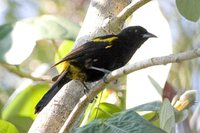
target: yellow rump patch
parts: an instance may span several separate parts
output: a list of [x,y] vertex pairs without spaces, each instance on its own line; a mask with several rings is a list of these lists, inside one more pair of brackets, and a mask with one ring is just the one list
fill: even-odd
[[77,67],[73,65],[70,65],[69,69],[70,73],[69,72],[67,76],[72,79],[77,80],[83,81],[86,80],[87,77],[85,73],[82,73],[80,69]]

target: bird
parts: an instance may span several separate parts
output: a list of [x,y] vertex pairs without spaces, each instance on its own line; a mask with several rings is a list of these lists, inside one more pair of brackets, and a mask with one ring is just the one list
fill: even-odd
[[103,78],[105,74],[107,74],[112,71],[126,65],[136,51],[144,42],[150,38],[157,36],[149,32],[144,28],[140,26],[130,26],[125,28],[117,34],[113,34],[96,37],[87,42],[80,46],[74,49],[58,62],[51,67],[57,66],[58,64],[62,64],[63,68],[61,73],[52,79],[55,82],[48,91],[41,99],[35,107],[35,113],[39,113],[50,101],[63,86],[67,83],[72,80],[78,80],[83,83],[85,92],[89,91],[87,87],[84,82],[92,82],[97,81]]

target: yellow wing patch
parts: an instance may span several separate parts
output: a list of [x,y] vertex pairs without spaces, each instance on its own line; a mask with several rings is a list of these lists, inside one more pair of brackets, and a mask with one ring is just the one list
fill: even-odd
[[91,41],[95,42],[112,42],[114,40],[118,39],[118,37],[111,37],[109,38],[104,38],[106,39],[100,38],[96,38]]

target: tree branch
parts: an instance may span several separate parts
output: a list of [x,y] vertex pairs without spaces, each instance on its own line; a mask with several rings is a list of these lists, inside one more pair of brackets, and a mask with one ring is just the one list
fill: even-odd
[[141,0],[135,3],[136,2],[133,2],[131,3],[122,10],[118,15],[113,17],[114,18],[107,18],[104,22],[103,27],[105,30],[114,29],[118,30],[121,29],[126,19],[130,16],[138,9],[146,4],[152,0]]
[[26,73],[22,71],[15,66],[8,64],[4,63],[0,63],[3,67],[4,67],[9,71],[12,73],[17,74],[15,75],[19,76],[23,78],[27,78],[31,79],[35,81],[42,81],[45,82],[43,81],[51,83],[52,81],[47,79],[41,78],[36,77],[31,75],[31,74]]
[[125,8],[116,16],[117,20],[118,21],[123,22],[130,16],[138,9],[147,3],[151,1],[152,0],[141,0],[136,3],[133,2],[130,4]]
[[79,103],[77,103],[77,104],[69,116],[67,120],[60,131],[60,133],[65,132],[63,131],[68,132],[68,130],[72,128],[75,121],[76,121],[83,109],[84,108],[89,104],[91,100],[95,98],[98,93],[102,91],[105,87],[105,85],[114,80],[115,80],[120,77],[128,74],[135,71],[143,69],[149,67],[159,65],[165,65],[169,63],[177,63],[195,58],[200,57],[200,48],[199,48],[197,49],[196,49],[180,53],[168,55],[169,56],[156,57],[152,58],[139,62],[125,66],[112,72],[103,79],[99,81],[89,93],[87,96],[85,94],[81,99]]

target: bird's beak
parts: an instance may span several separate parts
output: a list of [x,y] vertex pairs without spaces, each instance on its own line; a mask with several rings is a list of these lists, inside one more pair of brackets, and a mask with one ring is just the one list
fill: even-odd
[[153,34],[148,32],[148,33],[143,34],[143,38],[149,38],[153,37],[157,38],[157,36]]

